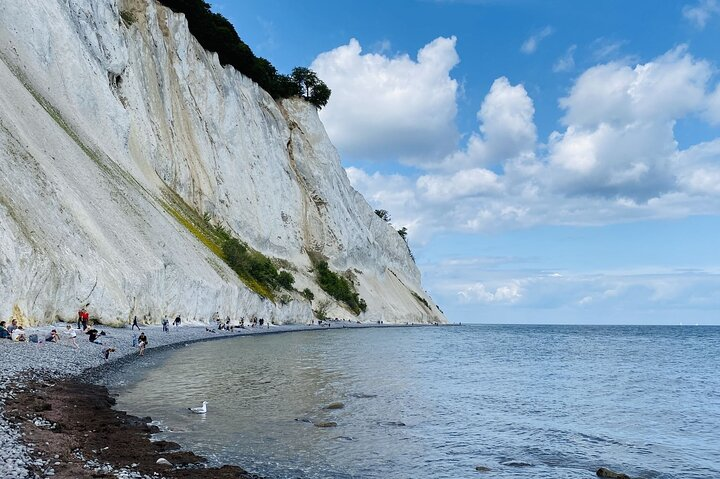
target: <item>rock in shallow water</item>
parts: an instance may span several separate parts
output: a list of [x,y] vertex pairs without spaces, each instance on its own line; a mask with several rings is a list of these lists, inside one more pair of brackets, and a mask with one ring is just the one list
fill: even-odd
[[631,479],[629,476],[623,473],[618,473],[608,469],[600,467],[595,474],[599,477],[613,479]]
[[338,423],[331,421],[321,421],[323,422],[318,422],[314,423],[315,427],[325,428],[336,427]]
[[323,409],[326,409],[331,410],[336,409],[340,409],[344,408],[344,403],[340,402],[334,402],[329,404]]

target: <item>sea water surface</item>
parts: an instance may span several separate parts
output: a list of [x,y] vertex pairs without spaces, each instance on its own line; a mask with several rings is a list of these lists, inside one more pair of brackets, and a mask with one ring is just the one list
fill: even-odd
[[[155,418],[163,430],[159,438],[172,440],[209,458],[212,463],[233,463],[271,479],[298,478],[592,478],[597,467],[608,467],[641,478],[720,478],[720,327],[474,325],[451,327],[416,327],[311,331],[213,341],[152,353],[113,374],[119,409]],[[200,404],[203,399],[209,401],[207,415],[191,414],[186,407]],[[313,422],[337,422],[337,427],[319,428]],[[343,402],[343,409],[323,409],[332,402]],[[476,465],[492,470],[484,474],[476,471]]]

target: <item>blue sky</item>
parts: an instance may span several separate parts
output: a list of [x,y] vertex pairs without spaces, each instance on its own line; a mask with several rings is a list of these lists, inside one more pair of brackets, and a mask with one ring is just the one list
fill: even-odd
[[559,0],[406,0],[357,2],[228,0],[211,4],[233,22],[242,39],[284,73],[296,66],[311,66],[334,92],[321,117],[354,185],[375,208],[388,209],[397,228],[405,225],[427,289],[453,322],[720,324],[720,49],[720,0],[579,2]]

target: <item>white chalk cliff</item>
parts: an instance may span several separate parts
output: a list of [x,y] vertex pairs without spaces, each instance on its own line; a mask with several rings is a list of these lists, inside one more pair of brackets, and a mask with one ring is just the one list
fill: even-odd
[[[358,317],[334,303],[329,315],[362,321],[411,322],[445,322],[445,318],[421,286],[420,275],[401,236],[382,220],[351,186],[313,106],[297,98],[279,102],[231,67],[221,67],[216,54],[205,51],[190,34],[185,18],[150,0],[0,0],[0,320],[15,316],[32,323],[74,318],[79,305],[89,301],[91,314],[108,323],[124,323],[134,315],[149,315],[156,323],[166,314],[207,321],[214,312],[234,318],[255,314],[279,322],[304,322],[313,319],[311,306],[329,298],[315,283],[308,251],[318,251],[327,257],[332,270],[351,276],[358,292],[367,303],[367,311]],[[255,249],[279,261],[294,274],[296,289],[310,288],[316,296],[312,304],[295,293],[290,300],[272,302],[251,291],[226,264],[199,239],[177,213],[187,207],[212,218]],[[135,20],[128,25],[119,12],[131,12]]]

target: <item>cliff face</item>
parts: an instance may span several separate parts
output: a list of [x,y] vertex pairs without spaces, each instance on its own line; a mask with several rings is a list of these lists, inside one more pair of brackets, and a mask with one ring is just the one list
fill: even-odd
[[[90,301],[92,312],[107,322],[123,322],[137,313],[158,320],[165,314],[206,320],[217,310],[222,317],[254,314],[279,321],[309,321],[312,317],[311,304],[295,294],[293,300],[274,303],[255,294],[194,234],[183,212],[205,213],[256,249],[278,260],[295,275],[297,289],[309,288],[315,293],[315,304],[328,298],[314,282],[308,251],[326,256],[332,269],[349,275],[368,306],[360,321],[431,322],[446,320],[420,286],[420,275],[400,235],[375,215],[361,195],[352,189],[313,106],[296,99],[279,103],[234,69],[221,67],[215,54],[207,53],[190,34],[184,17],[147,0],[0,0],[0,264],[0,319],[19,316],[33,323],[73,317],[79,305]],[[329,309],[329,315],[356,319],[337,304]]]

